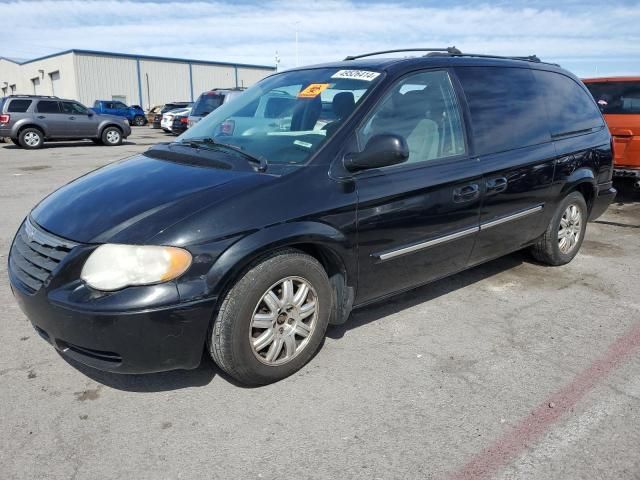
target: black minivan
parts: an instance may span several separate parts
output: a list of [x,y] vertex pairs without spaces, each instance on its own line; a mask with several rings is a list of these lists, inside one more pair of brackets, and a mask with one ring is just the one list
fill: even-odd
[[320,347],[327,325],[345,323],[353,309],[520,249],[530,248],[536,259],[550,265],[564,265],[575,257],[584,238],[587,221],[601,215],[613,199],[611,139],[597,105],[582,83],[572,74],[534,58],[504,58],[467,54],[448,48],[417,58],[372,59],[370,55],[273,74],[222,106],[171,143],[156,145],[141,155],[101,168],[62,187],[36,206],[18,230],[9,255],[9,274],[15,297],[39,333],[64,355],[96,368],[115,372],[134,373],[196,368],[206,348],[220,368],[242,383],[257,385],[280,380],[302,367]]

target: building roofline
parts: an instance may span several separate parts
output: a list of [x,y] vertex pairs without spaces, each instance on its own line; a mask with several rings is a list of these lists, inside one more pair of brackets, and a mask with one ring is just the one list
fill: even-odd
[[21,63],[15,60],[5,57],[0,56],[0,60],[4,60],[15,64],[20,65]]
[[201,65],[212,65],[261,69],[275,71],[275,67],[271,66],[250,64],[190,59],[170,57],[155,56],[132,54],[128,54],[116,52],[99,51],[79,49],[70,49],[64,51],[51,54],[22,62],[17,62],[5,57],[0,58],[19,65],[23,65],[47,59],[72,53],[76,54],[85,55],[112,57],[146,60],[153,60],[177,62]]

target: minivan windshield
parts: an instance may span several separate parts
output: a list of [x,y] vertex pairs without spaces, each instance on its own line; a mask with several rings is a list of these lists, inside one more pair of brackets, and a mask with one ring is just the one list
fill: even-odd
[[249,155],[267,161],[269,172],[278,171],[283,172],[305,164],[314,152],[329,139],[379,81],[382,77],[381,72],[369,70],[357,70],[334,68],[318,68],[285,72],[268,77],[245,91],[230,102],[225,103],[179,137],[178,142],[206,141],[233,146]]

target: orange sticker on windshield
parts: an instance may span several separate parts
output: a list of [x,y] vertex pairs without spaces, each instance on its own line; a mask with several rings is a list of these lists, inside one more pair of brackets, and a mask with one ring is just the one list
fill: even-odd
[[314,84],[310,84],[298,94],[298,98],[313,98],[319,95],[323,91],[327,89],[331,85],[328,83],[318,83]]

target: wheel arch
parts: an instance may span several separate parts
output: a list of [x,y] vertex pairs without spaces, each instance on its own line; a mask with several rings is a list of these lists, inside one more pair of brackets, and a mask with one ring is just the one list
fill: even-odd
[[576,191],[582,194],[587,204],[588,212],[591,212],[592,207],[597,194],[597,182],[593,170],[585,167],[576,170],[567,178],[559,201],[572,192]]
[[303,252],[318,260],[327,273],[333,294],[333,302],[337,307],[332,315],[331,324],[344,323],[350,313],[354,298],[357,278],[356,259],[347,237],[340,231],[329,225],[315,222],[294,222],[274,226],[254,232],[235,243],[219,256],[207,274],[207,282],[210,287],[210,295],[218,297],[218,303],[222,302],[227,293],[242,275],[266,256],[278,250],[295,249]]
[[15,137],[17,138],[20,136],[21,132],[28,128],[33,128],[39,130],[43,136],[43,140],[47,138],[47,132],[46,128],[42,125],[35,123],[31,121],[26,121],[22,123],[18,123],[15,127],[15,133],[16,131]]
[[106,128],[110,127],[114,127],[118,129],[121,133],[121,135],[124,135],[124,131],[122,127],[119,125],[115,123],[110,122],[106,122],[102,124],[101,124],[99,128],[97,138],[101,138],[103,133]]

